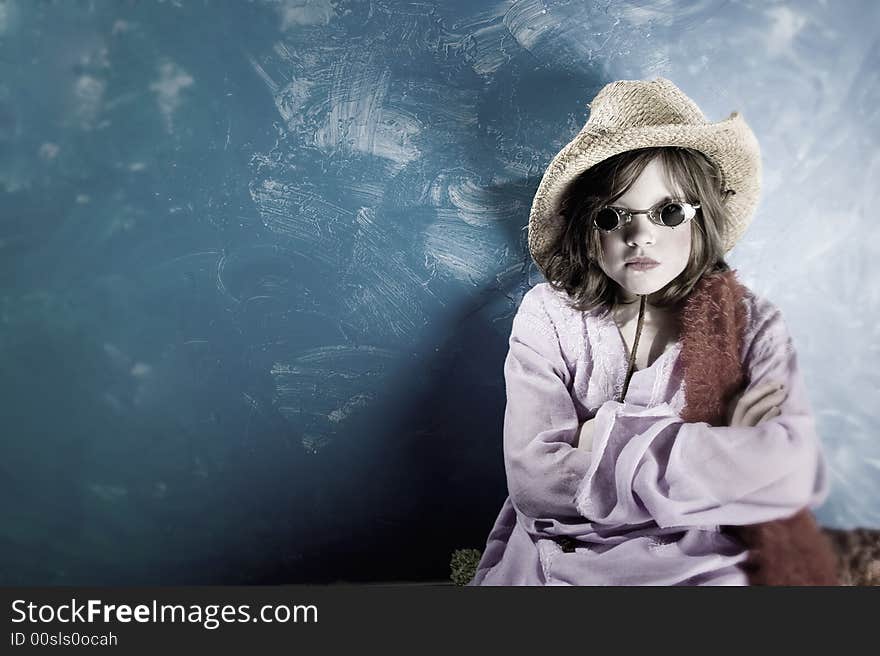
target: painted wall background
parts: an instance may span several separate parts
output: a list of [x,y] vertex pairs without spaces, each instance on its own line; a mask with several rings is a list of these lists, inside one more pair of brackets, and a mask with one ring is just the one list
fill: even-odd
[[0,582],[6,584],[267,583],[444,579],[455,547],[482,547],[506,493],[501,447],[504,398],[503,364],[512,317],[524,292],[542,279],[529,258],[524,230],[532,197],[546,164],[587,119],[586,102],[613,79],[669,77],[700,104],[710,121],[741,110],[763,144],[766,189],[754,223],[728,259],[748,285],[781,307],[793,335],[832,469],[834,493],[816,515],[826,527],[880,526],[880,274],[878,107],[880,103],[880,5],[873,2],[629,2],[163,1],[1,1],[0,7]]

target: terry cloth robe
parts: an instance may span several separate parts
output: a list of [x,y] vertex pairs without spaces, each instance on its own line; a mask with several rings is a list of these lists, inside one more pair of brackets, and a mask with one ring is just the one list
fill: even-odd
[[[674,343],[650,367],[633,373],[624,404],[617,402],[623,387],[629,353],[609,310],[600,308],[582,313],[568,307],[561,293],[543,282],[526,293],[514,319],[504,369],[507,397],[504,425],[504,457],[509,493],[496,520],[471,585],[749,585],[741,565],[749,556],[743,544],[721,526],[745,526],[789,517],[803,508],[818,508],[830,493],[829,474],[791,340],[779,309],[747,289],[743,299],[746,320],[741,357],[751,388],[772,381],[784,382],[788,394],[778,416],[749,428],[686,422],[680,417],[685,405],[681,342]],[[595,418],[592,452],[573,448],[580,422]]]

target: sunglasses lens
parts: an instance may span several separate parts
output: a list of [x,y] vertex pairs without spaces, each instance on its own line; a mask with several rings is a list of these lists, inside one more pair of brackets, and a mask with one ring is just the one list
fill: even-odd
[[684,207],[679,203],[667,203],[660,211],[660,218],[664,225],[669,226],[676,226],[685,221],[685,214]]
[[603,230],[609,231],[617,228],[619,219],[617,213],[613,210],[607,207],[602,209],[596,214],[595,223],[597,227]]

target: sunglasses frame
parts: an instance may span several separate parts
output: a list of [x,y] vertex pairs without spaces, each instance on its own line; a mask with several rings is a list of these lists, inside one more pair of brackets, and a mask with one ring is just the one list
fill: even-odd
[[[696,214],[696,210],[700,208],[700,203],[693,204],[686,201],[675,199],[668,199],[659,202],[650,208],[643,210],[629,210],[625,208],[609,205],[604,206],[597,211],[592,223],[594,228],[603,232],[608,233],[618,230],[632,221],[633,216],[637,214],[645,214],[652,223],[663,227],[674,228],[684,224],[693,219]],[[676,226],[670,226],[665,224],[660,220],[660,216],[658,211],[670,204],[677,204],[682,206],[685,213],[685,220]],[[610,209],[615,212],[618,218],[618,223],[616,227],[609,229],[602,228],[596,224],[596,218],[600,212],[605,209]]]

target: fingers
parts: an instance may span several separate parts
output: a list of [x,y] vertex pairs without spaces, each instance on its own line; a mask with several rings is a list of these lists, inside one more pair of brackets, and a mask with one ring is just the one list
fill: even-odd
[[744,392],[740,397],[735,399],[732,413],[728,422],[730,426],[755,426],[771,408],[782,403],[787,393],[782,384],[773,382],[759,385]]
[[746,391],[742,396],[741,400],[750,405],[773,392],[784,388],[782,381],[772,382],[760,385]]
[[773,406],[758,420],[758,424],[762,422],[780,415],[782,410],[777,406]]
[[787,391],[783,389],[772,392],[763,396],[750,405],[745,407],[742,418],[743,424],[747,426],[754,426],[764,419],[766,414],[775,410],[780,412],[779,407],[787,396]]

